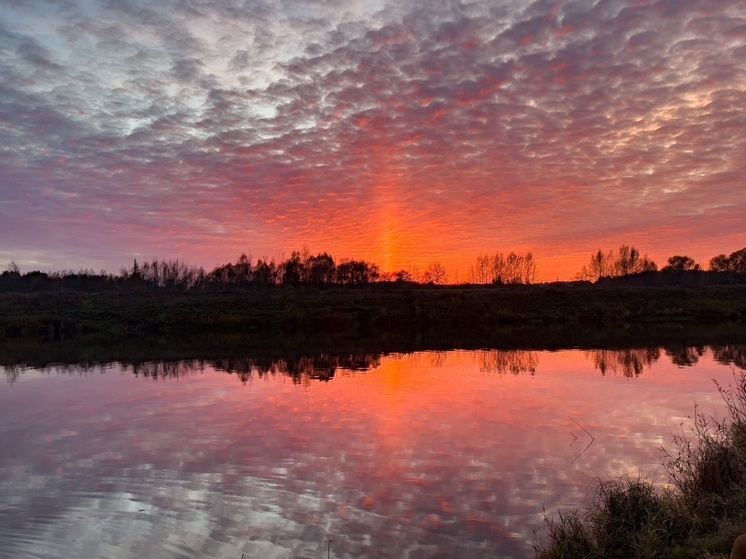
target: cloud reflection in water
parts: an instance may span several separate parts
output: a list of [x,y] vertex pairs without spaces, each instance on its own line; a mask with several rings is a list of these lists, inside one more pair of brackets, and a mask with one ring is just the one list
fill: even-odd
[[[706,349],[689,368],[660,357],[661,351],[647,350],[632,360],[629,353],[499,351],[453,352],[269,362],[254,360],[105,367],[106,374],[49,374],[26,371],[0,387],[0,503],[0,537],[5,542],[0,557],[204,557],[322,557],[329,533],[335,539],[331,552],[340,557],[528,557],[534,528],[541,534],[541,511],[579,503],[600,477],[653,472],[659,462],[658,445],[669,443],[671,430],[691,412],[694,399],[712,410],[719,400],[711,377],[727,381],[731,370],[717,362],[738,359],[739,348]],[[588,438],[578,423],[596,439],[591,448],[577,459]],[[239,373],[240,384],[223,370]]]

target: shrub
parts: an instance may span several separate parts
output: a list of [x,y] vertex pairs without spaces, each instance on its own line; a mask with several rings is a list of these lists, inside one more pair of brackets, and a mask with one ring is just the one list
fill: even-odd
[[540,559],[578,558],[643,559],[674,556],[689,548],[700,548],[703,540],[721,530],[725,526],[746,522],[746,488],[742,485],[746,476],[746,371],[738,372],[733,368],[733,383],[727,387],[717,385],[728,412],[724,420],[703,415],[695,406],[692,437],[683,431],[673,437],[675,454],[665,453],[664,462],[673,488],[657,487],[649,480],[624,477],[618,480],[599,483],[594,498],[582,509],[562,512],[554,519],[545,519],[550,533],[547,546],[536,545],[536,556]]

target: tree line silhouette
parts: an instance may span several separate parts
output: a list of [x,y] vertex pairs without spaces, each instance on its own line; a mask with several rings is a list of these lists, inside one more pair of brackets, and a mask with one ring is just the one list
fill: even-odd
[[244,253],[234,262],[216,266],[211,272],[179,260],[154,260],[139,262],[135,259],[131,267],[121,269],[118,275],[108,274],[103,270],[97,273],[89,269],[48,273],[37,271],[22,274],[14,262],[0,276],[0,292],[76,291],[146,290],[185,291],[198,290],[202,291],[285,285],[332,286],[363,286],[376,282],[412,282],[411,274],[405,271],[390,273],[381,273],[377,265],[363,260],[346,259],[336,263],[332,256],[324,252],[313,256],[306,248],[301,253],[295,251],[285,260],[277,261],[273,258],[261,258],[255,261]]
[[637,248],[622,244],[616,252],[612,250],[605,252],[600,249],[591,255],[589,264],[582,267],[581,271],[576,275],[576,279],[605,284],[611,283],[647,285],[676,284],[703,284],[746,283],[746,247],[727,255],[721,254],[710,259],[707,271],[689,255],[675,255],[667,258],[667,264],[659,270],[657,264],[646,255],[642,255]]
[[519,254],[512,252],[506,255],[498,251],[493,256],[480,254],[475,263],[469,270],[469,282],[475,284],[534,284],[538,271],[537,264],[530,251],[525,254]]
[[[7,270],[0,275],[0,292],[81,291],[88,292],[144,289],[168,291],[203,291],[286,285],[322,287],[327,286],[344,286],[361,287],[380,283],[445,285],[448,281],[448,272],[441,262],[432,262],[423,273],[400,270],[392,272],[382,272],[377,264],[363,260],[343,259],[337,262],[327,251],[314,255],[305,247],[300,251],[293,251],[288,259],[262,258],[255,261],[244,252],[235,262],[216,266],[211,272],[179,260],[153,260],[140,262],[135,259],[131,268],[121,268],[118,275],[86,269],[46,273],[37,270],[23,274],[15,263],[11,263]],[[470,273],[477,283],[531,284],[536,278],[536,264],[530,252],[523,256],[515,253],[504,255],[498,251],[494,256],[479,256],[477,263],[480,273]]]
[[597,280],[603,277],[615,277],[644,272],[657,271],[657,265],[646,254],[641,256],[638,249],[623,244],[616,252],[612,250],[605,252],[600,249],[591,256],[589,264],[583,267],[576,277],[580,280]]
[[[440,262],[431,263],[422,274],[403,270],[384,272],[374,263],[363,260],[343,259],[338,262],[326,251],[314,255],[305,247],[300,251],[293,251],[288,259],[262,258],[255,261],[244,253],[234,262],[216,266],[211,272],[179,260],[134,261],[131,267],[121,269],[118,275],[86,269],[48,273],[35,270],[23,274],[13,261],[0,276],[0,292],[30,292],[71,291],[94,292],[125,290],[194,291],[224,290],[289,285],[321,287],[328,286],[364,287],[373,284],[427,284],[442,285],[448,283],[448,272]],[[710,259],[707,271],[687,255],[673,255],[659,271],[657,264],[635,247],[623,245],[616,251],[598,250],[576,276],[575,280],[605,284],[609,282],[634,285],[746,283],[746,247],[729,255],[721,254]],[[480,254],[468,270],[467,283],[477,285],[528,285],[536,282],[538,267],[532,253],[504,253],[497,251],[493,254]]]

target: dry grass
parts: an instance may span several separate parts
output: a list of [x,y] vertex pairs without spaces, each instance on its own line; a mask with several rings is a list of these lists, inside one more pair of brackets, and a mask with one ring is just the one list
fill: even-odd
[[696,409],[692,420],[693,436],[687,436],[684,429],[673,438],[675,452],[666,455],[664,462],[674,489],[658,487],[643,478],[627,478],[599,484],[594,497],[585,508],[561,512],[555,519],[547,519],[549,538],[547,545],[537,545],[536,556],[540,559],[588,558],[613,559],[726,558],[735,535],[746,531],[746,390],[746,372],[733,369],[733,384],[718,387],[728,412],[724,420],[706,416]]

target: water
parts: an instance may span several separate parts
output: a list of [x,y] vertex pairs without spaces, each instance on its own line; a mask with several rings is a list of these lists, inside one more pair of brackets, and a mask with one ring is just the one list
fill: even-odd
[[723,406],[713,379],[728,385],[737,351],[687,348],[674,352],[656,349],[617,351],[452,351],[380,356],[320,357],[289,362],[242,360],[35,369],[7,368],[0,389],[0,558],[241,558],[441,558],[531,557],[531,543],[544,537],[543,514],[582,504],[599,480],[643,474],[665,482],[660,446],[670,447],[673,432],[688,428],[695,400],[704,413],[722,415]]

